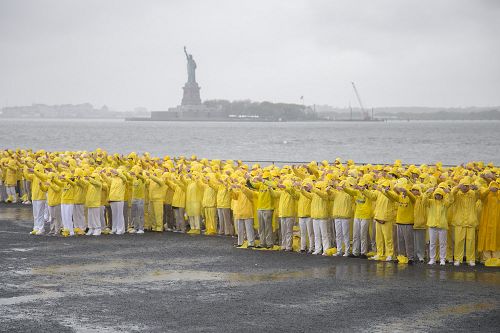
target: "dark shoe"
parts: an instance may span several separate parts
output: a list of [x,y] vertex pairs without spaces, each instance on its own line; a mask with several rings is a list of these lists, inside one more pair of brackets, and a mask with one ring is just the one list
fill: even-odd
[[408,265],[413,265],[414,263],[414,261],[412,260],[408,260]]
[[361,259],[367,259],[368,257],[364,254],[362,254],[358,257]]
[[256,246],[252,245],[248,245],[247,248],[253,248]]
[[300,250],[300,253],[305,253],[307,251],[305,250]]
[[350,254],[346,257],[353,258],[357,258],[358,256],[351,254]]

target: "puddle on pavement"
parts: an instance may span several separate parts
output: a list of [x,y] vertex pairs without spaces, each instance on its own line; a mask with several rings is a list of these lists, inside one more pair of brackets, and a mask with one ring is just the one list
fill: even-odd
[[12,205],[0,204],[0,220],[7,221],[5,220],[14,221],[32,221],[33,219],[32,210],[31,206]]
[[48,299],[60,298],[66,295],[65,293],[57,292],[49,290],[43,290],[43,292],[39,294],[28,295],[18,296],[7,298],[0,298],[0,306],[16,305],[16,304],[33,302]]
[[109,261],[97,263],[85,264],[56,265],[51,265],[43,267],[34,268],[30,271],[34,274],[39,275],[75,274],[88,273],[96,273],[105,272],[123,269],[128,268],[137,268],[142,267],[146,265],[146,263],[138,260],[128,260],[124,261]]

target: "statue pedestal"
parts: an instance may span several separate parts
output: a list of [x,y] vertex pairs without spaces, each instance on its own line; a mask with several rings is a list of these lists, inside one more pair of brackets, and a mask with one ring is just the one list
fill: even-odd
[[200,92],[200,88],[196,82],[188,82],[184,85],[183,90],[183,96],[182,100],[181,105],[200,105],[201,103]]

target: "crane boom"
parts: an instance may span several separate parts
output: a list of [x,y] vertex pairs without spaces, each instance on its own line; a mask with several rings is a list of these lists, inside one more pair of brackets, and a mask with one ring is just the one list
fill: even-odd
[[361,98],[357,89],[354,82],[351,82],[357,99],[359,103],[361,110],[363,114],[364,120],[370,120],[370,116],[369,116],[367,111],[364,108],[363,104],[361,100]]

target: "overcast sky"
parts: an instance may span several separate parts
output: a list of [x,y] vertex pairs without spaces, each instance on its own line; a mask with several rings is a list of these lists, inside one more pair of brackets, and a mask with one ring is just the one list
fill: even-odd
[[302,94],[306,104],[326,104],[342,107],[357,103],[350,82],[356,82],[365,106],[447,106],[500,105],[500,1],[439,0],[415,1],[254,0],[250,1],[217,0],[118,0],[114,1],[98,0],[0,0],[0,106],[39,103],[53,104],[90,102],[98,107],[105,105],[117,110],[128,110],[141,105],[151,110],[165,110],[180,103],[183,85],[187,80],[186,63],[182,48],[185,44],[198,65],[197,80],[202,88],[201,99],[247,100],[298,103]]

